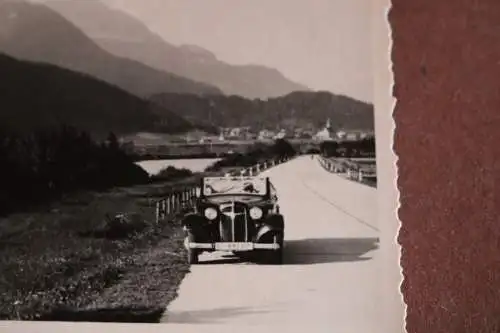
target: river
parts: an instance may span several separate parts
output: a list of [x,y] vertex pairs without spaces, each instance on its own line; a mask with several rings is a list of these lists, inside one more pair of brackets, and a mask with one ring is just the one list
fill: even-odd
[[179,169],[183,168],[191,170],[193,172],[202,172],[205,168],[219,160],[221,160],[217,158],[211,158],[207,159],[177,159],[155,160],[146,160],[135,163],[140,166],[147,172],[151,175],[154,175],[158,173],[163,169],[169,166],[172,166]]

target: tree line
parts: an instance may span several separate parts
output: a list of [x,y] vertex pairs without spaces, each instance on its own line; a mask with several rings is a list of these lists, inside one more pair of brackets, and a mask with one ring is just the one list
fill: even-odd
[[270,146],[263,144],[257,144],[245,154],[233,154],[207,167],[205,171],[217,171],[225,167],[249,167],[265,160],[276,158],[284,158],[291,157],[297,154],[295,148],[287,141],[283,139],[278,139]]
[[102,190],[115,186],[123,186],[148,182],[150,177],[143,169],[134,164],[133,160],[122,150],[115,135],[110,133],[108,139],[103,142],[94,141],[88,132],[82,131],[70,126],[63,126],[55,128],[45,129],[28,134],[0,132],[0,214],[6,214],[28,206],[45,202],[59,197],[66,193],[77,190]]
[[360,140],[352,141],[342,141],[344,142],[328,141],[322,142],[320,145],[320,152],[323,156],[332,157],[346,157],[350,158],[363,157],[375,157],[375,137],[369,137]]

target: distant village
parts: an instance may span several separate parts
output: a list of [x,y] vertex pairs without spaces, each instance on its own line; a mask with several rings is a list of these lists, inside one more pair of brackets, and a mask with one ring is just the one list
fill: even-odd
[[296,139],[324,141],[327,140],[349,140],[354,141],[375,135],[373,131],[361,130],[334,130],[328,118],[324,127],[318,130],[305,129],[300,127],[289,129],[281,129],[277,130],[263,129],[257,132],[253,132],[250,127],[239,127],[221,128],[219,136],[212,136],[204,135],[198,138],[194,134],[187,138],[188,142],[198,141],[200,143],[220,142],[229,141],[266,141],[280,139]]
[[219,135],[211,135],[203,131],[194,131],[181,135],[167,135],[148,133],[143,133],[136,135],[132,138],[122,138],[121,141],[126,150],[140,154],[166,155],[205,154],[214,154],[218,155],[236,152],[244,153],[253,144],[257,142],[268,143],[278,139],[284,139],[294,143],[317,143],[325,141],[355,141],[370,137],[374,137],[374,132],[367,130],[344,130],[334,129],[329,118],[322,128],[314,130],[297,127],[290,129],[262,129],[258,131],[252,131],[251,127],[237,127],[219,128]]

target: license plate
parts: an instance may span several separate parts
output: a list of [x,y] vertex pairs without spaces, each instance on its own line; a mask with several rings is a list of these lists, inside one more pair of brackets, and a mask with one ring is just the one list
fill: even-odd
[[253,250],[253,243],[241,242],[237,242],[239,243],[217,243],[215,244],[215,248],[216,250],[227,251],[246,251]]

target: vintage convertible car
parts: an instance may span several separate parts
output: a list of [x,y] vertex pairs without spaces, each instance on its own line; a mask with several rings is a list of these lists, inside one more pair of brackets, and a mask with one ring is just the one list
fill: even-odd
[[227,176],[225,177],[206,177],[202,179],[200,192],[192,211],[185,215],[182,221],[186,233],[185,244],[188,254],[188,261],[192,264],[198,263],[198,255],[204,251],[227,251],[243,258],[253,256],[272,264],[282,264],[284,237],[284,219],[279,210],[276,191],[268,177],[255,177]]

